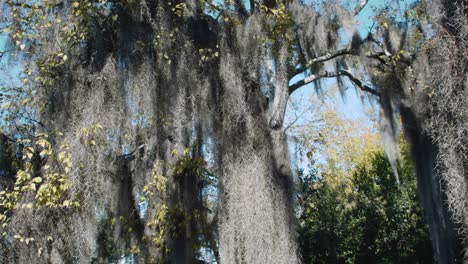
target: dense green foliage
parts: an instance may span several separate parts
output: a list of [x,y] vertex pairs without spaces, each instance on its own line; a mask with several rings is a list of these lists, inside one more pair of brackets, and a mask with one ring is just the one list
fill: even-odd
[[421,214],[421,210],[417,200],[416,189],[416,181],[408,155],[404,155],[398,169],[401,179],[401,185],[395,184],[395,180],[391,166],[382,152],[378,151],[371,154],[370,164],[363,164],[356,167],[350,175],[352,179],[351,183],[352,193],[343,196],[344,189],[351,186],[331,186],[325,179],[333,176],[313,170],[309,173],[300,177],[299,193],[300,213],[299,242],[304,263],[430,263],[432,259],[430,241]]

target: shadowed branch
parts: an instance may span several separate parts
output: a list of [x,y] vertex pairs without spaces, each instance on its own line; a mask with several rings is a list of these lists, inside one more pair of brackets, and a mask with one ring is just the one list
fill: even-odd
[[356,77],[350,72],[346,70],[340,70],[336,72],[322,71],[316,74],[313,74],[289,86],[289,93],[291,94],[296,90],[303,86],[304,86],[321,78],[331,78],[339,76],[345,76],[349,78],[359,89],[377,96],[380,96],[380,92],[365,84],[359,79]]

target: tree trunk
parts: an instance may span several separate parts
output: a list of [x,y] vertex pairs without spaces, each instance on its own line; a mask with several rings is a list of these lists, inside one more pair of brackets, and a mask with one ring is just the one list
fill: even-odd
[[[282,125],[282,117],[286,106],[287,98],[277,99],[277,103],[273,104],[277,109],[265,109],[263,97],[259,88],[255,82],[251,82],[242,76],[242,72],[238,67],[244,63],[238,59],[246,56],[233,56],[228,53],[221,58],[220,76],[224,84],[222,94],[223,100],[221,122],[215,125],[219,135],[215,140],[221,143],[218,147],[219,155],[221,187],[221,205],[219,233],[221,263],[297,263],[298,259],[296,255],[294,219],[292,204],[292,176],[289,160],[288,150]],[[270,127],[271,113],[277,113],[274,125]],[[283,81],[282,89],[287,89],[287,82]],[[273,96],[281,96],[281,91],[277,90]]]
[[446,197],[444,193],[444,187],[441,183],[441,179],[435,166],[435,159],[437,155],[437,147],[426,133],[421,128],[416,118],[411,109],[403,106],[400,109],[405,133],[409,143],[417,178],[419,198],[423,209],[425,218],[428,225],[432,244],[434,259],[438,264],[461,263],[462,257],[458,255],[461,250],[461,241],[458,240],[456,227],[451,219],[451,215],[446,204]]

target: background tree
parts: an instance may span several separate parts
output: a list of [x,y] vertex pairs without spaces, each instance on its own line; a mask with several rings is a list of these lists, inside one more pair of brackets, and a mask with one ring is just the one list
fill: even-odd
[[[396,183],[394,172],[380,146],[379,138],[374,129],[367,130],[344,118],[328,118],[335,112],[322,112],[326,117],[322,129],[314,127],[314,131],[335,130],[323,141],[316,141],[312,150],[310,171],[299,176],[298,200],[299,204],[299,243],[304,263],[426,263],[432,260],[430,243],[427,227],[424,223],[421,210],[416,194],[416,180],[404,140],[401,145],[403,149],[398,168],[400,183]],[[340,161],[351,160],[338,166],[336,161],[326,153],[341,153]],[[333,135],[340,135],[338,142]]]

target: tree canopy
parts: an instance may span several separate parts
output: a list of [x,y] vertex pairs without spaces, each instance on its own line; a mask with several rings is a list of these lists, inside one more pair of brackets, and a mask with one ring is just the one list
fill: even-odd
[[[393,194],[407,191],[407,167],[400,173],[398,167],[399,149],[397,145],[400,119],[413,161],[420,201],[431,238],[434,260],[441,264],[463,260],[462,248],[466,249],[468,200],[466,171],[467,167],[466,34],[466,3],[461,0],[415,0],[401,16],[386,8],[377,13],[368,35],[361,38],[353,24],[354,18],[372,0],[341,2],[285,0],[281,1],[191,0],[148,1],[142,0],[3,0],[1,29],[8,39],[8,48],[0,53],[0,59],[14,58],[10,73],[18,76],[1,84],[0,212],[2,255],[5,262],[65,263],[84,262],[108,263],[123,258],[137,259],[142,262],[194,263],[212,257],[219,263],[298,263],[296,220],[294,214],[295,187],[284,125],[284,117],[290,95],[310,83],[319,89],[323,79],[335,78],[342,90],[349,83],[380,106],[380,129],[385,155],[401,187],[382,186]],[[370,168],[362,168],[352,180],[366,190],[369,186],[366,176],[389,169],[379,153],[372,159]],[[359,200],[381,200],[381,194]],[[406,199],[407,206],[413,208],[413,199]],[[344,37],[343,30],[350,31],[350,37]],[[378,176],[389,177],[386,171]]]

